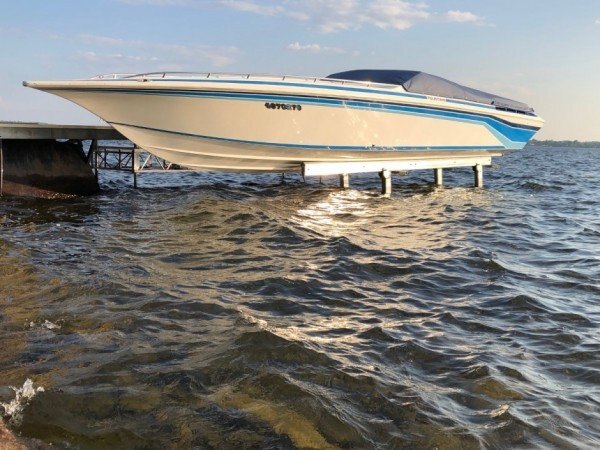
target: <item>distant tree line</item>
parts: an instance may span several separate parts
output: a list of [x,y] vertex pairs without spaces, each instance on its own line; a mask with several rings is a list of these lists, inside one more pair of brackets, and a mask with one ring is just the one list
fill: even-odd
[[562,147],[591,148],[600,148],[600,141],[589,141],[567,140],[558,141],[552,140],[538,140],[534,139],[529,142],[529,145],[534,146]]

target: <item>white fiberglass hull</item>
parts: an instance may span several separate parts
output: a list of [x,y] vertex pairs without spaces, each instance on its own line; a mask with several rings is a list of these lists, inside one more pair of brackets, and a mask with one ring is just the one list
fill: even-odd
[[330,162],[388,160],[455,152],[495,152],[521,148],[542,124],[538,117],[501,111],[481,105],[408,94],[401,88],[385,88],[343,87],[329,83],[289,83],[272,81],[254,82],[239,80],[167,80],[152,79],[146,80],[98,80],[63,82],[33,82],[28,85],[69,99],[96,114],[142,148],[173,163],[200,170],[249,171],[299,171],[302,163],[321,161]]

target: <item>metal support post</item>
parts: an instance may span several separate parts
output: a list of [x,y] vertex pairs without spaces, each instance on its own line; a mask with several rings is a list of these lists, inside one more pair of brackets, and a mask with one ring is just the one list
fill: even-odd
[[391,171],[389,170],[383,169],[379,174],[382,184],[382,189],[381,191],[383,195],[390,195],[392,190],[392,186]]
[[347,174],[340,174],[339,178],[340,180],[340,187],[343,189],[348,189],[350,186],[349,179],[349,175]]
[[473,166],[474,176],[474,183],[475,187],[479,188],[483,187],[483,166],[480,164],[476,164],[478,165]]
[[441,168],[435,168],[434,171],[435,185],[438,186],[442,186],[443,184],[443,169]]
[[94,172],[96,182],[98,183],[99,179],[99,172],[98,168],[99,164],[99,155],[97,149],[95,149],[92,155]]
[[138,187],[137,176],[140,168],[139,161],[139,154],[137,150],[138,148],[135,144],[131,154],[132,162],[132,169],[134,184],[134,188],[137,189]]
[[87,160],[88,164],[92,165],[93,159],[95,152],[97,149],[97,139],[96,141],[95,139],[91,141],[87,156]]
[[2,140],[0,137],[0,198],[3,194],[3,184],[4,166],[3,153]]

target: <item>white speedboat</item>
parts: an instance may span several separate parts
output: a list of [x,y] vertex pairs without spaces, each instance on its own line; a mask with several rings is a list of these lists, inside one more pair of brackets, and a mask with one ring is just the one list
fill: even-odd
[[468,88],[422,72],[402,71],[359,70],[335,74],[325,78],[226,74],[154,73],[131,75],[107,75],[88,80],[64,81],[31,81],[24,84],[65,98],[96,114],[140,147],[166,160],[192,169],[230,171],[299,171],[302,163],[388,161],[403,157],[473,151],[495,153],[522,148],[543,125],[543,121],[525,104]]

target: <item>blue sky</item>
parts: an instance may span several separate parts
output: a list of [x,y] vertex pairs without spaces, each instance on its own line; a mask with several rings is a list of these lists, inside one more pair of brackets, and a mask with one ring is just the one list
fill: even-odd
[[100,73],[174,70],[276,73],[280,74],[319,75],[356,68],[375,68],[423,70],[474,87],[517,99],[532,105],[548,122],[538,137],[550,139],[600,140],[600,0],[431,0],[427,1],[375,0],[82,0],[3,0],[0,18],[0,120],[29,120],[62,123],[98,123],[99,119],[61,99],[21,87],[22,80],[89,78]]

